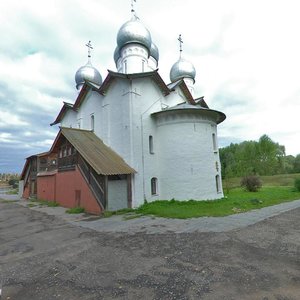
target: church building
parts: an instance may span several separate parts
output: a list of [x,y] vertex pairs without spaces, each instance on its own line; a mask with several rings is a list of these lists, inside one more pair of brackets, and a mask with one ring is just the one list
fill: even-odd
[[194,88],[196,71],[192,63],[183,57],[181,36],[179,36],[180,48],[179,57],[170,70],[170,81],[164,81],[158,71],[159,51],[149,31],[132,10],[132,18],[122,25],[117,34],[117,43],[114,53],[115,71],[109,70],[104,80],[97,69],[92,65],[90,51],[92,47],[88,42],[88,62],[75,73],[75,81],[78,95],[74,103],[64,102],[59,114],[51,125],[61,126],[50,151],[28,157],[21,175],[23,198],[36,197],[43,200],[54,201],[65,207],[84,207],[87,212],[98,214],[105,210],[115,210],[130,207],[138,207],[146,201],[165,200],[211,200],[223,197],[217,135],[217,125],[225,120],[225,114],[208,107],[203,97],[194,97]]

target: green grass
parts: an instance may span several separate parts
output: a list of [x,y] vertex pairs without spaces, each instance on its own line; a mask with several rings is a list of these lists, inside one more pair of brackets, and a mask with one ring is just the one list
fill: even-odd
[[17,200],[7,200],[0,198],[0,203],[15,203],[19,201]]
[[169,218],[177,218],[182,219],[207,216],[224,216],[260,208],[294,200],[300,199],[300,192],[296,192],[292,187],[277,187],[279,186],[272,187],[268,186],[262,188],[257,192],[246,192],[240,188],[232,189],[226,197],[222,199],[210,201],[196,201],[192,200],[186,201],[178,201],[174,200],[168,201],[157,201],[145,204],[140,207],[136,210],[136,213],[146,215],[152,215]]
[[33,203],[36,203],[40,205],[51,207],[58,207],[59,205],[59,203],[54,201],[50,201],[38,199],[31,198],[30,201],[32,203],[29,203],[28,206],[31,204],[32,205],[36,205]]
[[104,217],[110,217],[114,215],[121,215],[131,212],[135,212],[135,209],[128,208],[124,208],[124,209],[117,210],[115,211],[111,211],[107,210],[103,212],[101,216]]
[[17,195],[18,193],[18,189],[17,188],[15,189],[11,189],[6,193],[9,195]]
[[85,209],[81,207],[74,207],[72,208],[71,208],[67,210],[66,209],[66,213],[71,214],[75,214],[84,213],[85,211]]

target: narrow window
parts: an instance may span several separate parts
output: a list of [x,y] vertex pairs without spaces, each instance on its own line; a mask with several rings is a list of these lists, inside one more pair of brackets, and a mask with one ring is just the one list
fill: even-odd
[[151,134],[149,137],[149,152],[150,154],[154,154],[154,150],[153,137]]
[[94,124],[95,120],[94,119],[94,115],[91,115],[91,130],[94,131]]
[[146,61],[142,60],[142,72],[146,71],[145,70],[145,62]]
[[212,134],[213,146],[213,150],[216,151],[217,151],[217,148],[216,137],[215,133]]
[[156,195],[157,193],[157,178],[153,177],[151,180],[151,193],[152,195]]
[[216,182],[216,187],[217,193],[220,193],[221,192],[220,181],[220,176],[218,175],[217,174],[215,178]]
[[124,63],[124,73],[127,73],[127,60],[125,60]]

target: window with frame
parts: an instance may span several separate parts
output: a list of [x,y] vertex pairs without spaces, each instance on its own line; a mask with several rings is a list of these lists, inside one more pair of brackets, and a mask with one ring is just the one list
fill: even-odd
[[157,179],[158,178],[154,177],[152,178],[151,179],[151,193],[152,195],[156,195],[158,194],[157,183]]
[[216,135],[214,132],[212,135],[213,149],[215,151],[219,150],[217,148]]
[[93,113],[91,116],[91,130],[94,131],[95,120],[94,115]]
[[124,63],[124,73],[127,73],[127,60],[125,60]]
[[221,188],[220,177],[219,175],[216,175],[215,179],[216,183],[216,187],[217,193],[220,193],[221,192]]
[[154,146],[153,137],[151,134],[149,137],[149,152],[150,154],[154,154]]

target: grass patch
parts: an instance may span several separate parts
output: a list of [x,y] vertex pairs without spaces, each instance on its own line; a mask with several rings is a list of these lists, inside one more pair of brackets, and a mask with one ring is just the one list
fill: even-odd
[[[59,203],[54,201],[50,201],[38,199],[30,198],[30,203],[29,202],[28,206],[31,207],[38,205],[46,206],[51,207],[58,207],[59,205]],[[34,206],[29,206],[30,204],[33,205]]]
[[8,200],[0,198],[0,202],[3,203],[15,203],[19,201],[17,200]]
[[125,209],[122,209],[114,211],[109,211],[107,210],[103,212],[101,216],[105,218],[110,217],[114,215],[121,215],[132,212],[135,212],[135,209],[127,208],[123,208]]
[[38,204],[30,203],[26,206],[29,207],[36,207],[37,205]]
[[66,209],[66,213],[71,214],[77,214],[84,213],[85,211],[85,209],[81,207],[74,207],[72,208],[71,208],[67,210]]
[[17,195],[18,193],[18,189],[11,189],[7,191],[6,194],[11,195]]
[[136,213],[144,215],[153,215],[162,217],[183,219],[196,217],[211,216],[219,217],[247,211],[273,205],[298,199],[300,199],[300,192],[296,192],[292,187],[277,187],[279,186],[272,187],[268,186],[262,188],[257,192],[247,192],[240,188],[232,189],[228,195],[223,199],[208,201],[196,201],[192,200],[186,201],[178,201],[174,200],[168,201],[157,201],[144,204],[136,210]]

